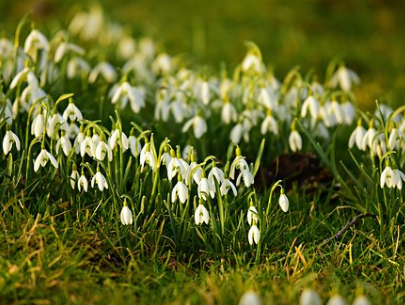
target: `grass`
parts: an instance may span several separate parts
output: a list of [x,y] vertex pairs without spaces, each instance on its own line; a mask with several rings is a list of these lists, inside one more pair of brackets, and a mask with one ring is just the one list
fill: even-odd
[[[347,141],[352,127],[331,128],[331,134],[336,133],[336,141],[317,144],[311,133],[305,134],[299,126],[304,140],[304,150],[318,155],[317,165],[332,177],[325,182],[318,176],[304,173],[304,182],[289,174],[283,182],[290,204],[290,212],[284,213],[278,209],[278,188],[274,194],[269,214],[259,213],[262,236],[260,246],[248,245],[246,215],[250,195],[260,212],[266,210],[271,186],[277,179],[266,177],[276,158],[288,152],[286,137],[274,138],[267,136],[259,173],[262,177],[254,194],[244,189],[240,198],[208,201],[212,212],[209,226],[196,226],[193,221],[194,203],[192,199],[185,205],[170,205],[164,196],[175,184],[162,177],[155,197],[151,195],[156,175],[150,171],[140,173],[137,158],[117,157],[111,163],[95,163],[85,157],[82,162],[71,156],[67,160],[60,158],[61,172],[47,168],[35,173],[29,168],[40,147],[35,143],[30,160],[26,151],[1,157],[0,252],[0,299],[7,304],[236,304],[246,290],[253,289],[259,292],[266,304],[298,304],[301,291],[308,286],[319,292],[324,302],[335,293],[341,293],[350,304],[357,295],[365,293],[374,304],[404,304],[405,255],[402,236],[404,215],[402,192],[394,190],[383,191],[378,188],[380,173],[367,156],[353,149],[354,156],[362,166],[357,167],[347,150]],[[260,1],[256,4],[229,1],[201,3],[176,0],[171,6],[141,0],[129,5],[124,1],[104,4],[113,19],[134,26],[128,30],[136,35],[147,34],[158,39],[169,54],[183,53],[180,58],[202,72],[216,73],[220,64],[225,62],[228,74],[246,53],[242,43],[246,39],[257,42],[266,60],[274,63],[277,76],[284,76],[294,65],[300,65],[303,74],[314,66],[319,76],[333,57],[340,57],[361,75],[363,84],[353,90],[360,108],[371,109],[370,102],[376,98],[400,105],[404,92],[402,71],[405,65],[402,53],[404,42],[399,39],[404,24],[399,15],[402,3],[380,7],[377,1],[330,3],[309,0],[300,10],[301,1],[291,1],[290,6],[281,1]],[[214,154],[222,167],[231,159],[226,142],[231,126],[221,125],[219,116],[213,115],[208,122],[210,133],[197,140],[191,132],[183,133],[173,120],[166,124],[153,121],[153,112],[145,112],[134,119],[142,130],[152,129],[157,144],[169,135],[174,144],[193,144],[201,158]],[[75,103],[82,105],[85,118],[99,120],[109,130],[115,125],[109,120],[115,109],[106,100],[107,87],[100,85],[83,88],[79,82],[63,82],[47,88],[55,100],[62,93],[75,92]],[[69,180],[72,160],[79,163],[88,176],[99,165],[110,174],[109,191],[80,194],[70,191]],[[59,18],[71,4],[43,1],[45,10],[35,10],[33,17],[48,35],[66,24],[66,20]],[[13,3],[1,3],[5,33],[14,33],[16,23],[32,3],[24,0]],[[118,221],[123,193],[128,195],[135,220],[133,226],[122,226]],[[243,142],[242,151],[249,161],[255,162],[262,138],[254,135],[249,144]],[[371,212],[377,216],[361,219],[340,237],[324,243],[362,212]],[[129,134],[131,114],[124,111],[120,113],[123,130]],[[24,134],[27,116],[16,119],[20,135]],[[281,131],[286,135],[290,128],[284,124]],[[89,54],[93,64],[97,62],[97,55]],[[103,54],[111,55],[114,50],[106,48]],[[131,175],[123,175],[128,163]],[[153,99],[152,89],[146,98]],[[351,173],[345,172],[341,160]],[[121,120],[116,114],[112,121]],[[17,94],[10,90],[8,97]],[[257,127],[252,134],[260,134]]]

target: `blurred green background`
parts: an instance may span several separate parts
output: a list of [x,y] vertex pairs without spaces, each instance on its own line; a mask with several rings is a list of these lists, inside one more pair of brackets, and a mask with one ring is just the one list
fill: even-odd
[[[231,68],[241,61],[246,51],[243,42],[249,40],[256,42],[262,51],[265,61],[273,66],[279,78],[283,78],[287,71],[298,64],[304,73],[312,68],[322,77],[328,62],[335,57],[341,58],[360,75],[363,84],[355,90],[359,104],[364,107],[373,106],[375,99],[395,105],[403,104],[405,93],[405,1],[361,0],[257,0],[253,1],[241,0],[207,0],[203,1],[193,0],[121,0],[107,1],[98,1],[105,9],[109,17],[128,27],[135,36],[148,35],[154,37],[169,54],[186,54],[193,64],[211,66],[218,68],[223,61]],[[0,23],[7,36],[22,16],[30,12],[40,28],[48,28],[65,26],[77,7],[87,7],[92,1],[44,0],[0,0]]]

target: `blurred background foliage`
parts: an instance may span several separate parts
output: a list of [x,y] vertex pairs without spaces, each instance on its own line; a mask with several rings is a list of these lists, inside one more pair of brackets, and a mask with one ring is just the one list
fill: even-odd
[[[361,108],[374,108],[375,99],[396,106],[403,104],[405,95],[405,1],[364,0],[256,0],[252,1],[242,0],[172,0],[100,0],[99,2],[107,13],[108,17],[127,27],[134,36],[150,36],[156,39],[164,50],[172,55],[181,54],[194,65],[206,65],[217,69],[224,63],[231,70],[242,59],[246,51],[243,42],[247,40],[254,41],[261,48],[265,62],[274,67],[277,76],[281,78],[294,66],[300,66],[304,73],[313,68],[322,77],[329,61],[336,57],[342,59],[361,76],[362,85],[354,90]],[[37,22],[39,27],[49,33],[66,26],[73,15],[79,8],[86,8],[95,1],[44,0],[0,0],[0,22],[3,34],[10,36],[19,20],[27,13],[31,12],[32,19]]]

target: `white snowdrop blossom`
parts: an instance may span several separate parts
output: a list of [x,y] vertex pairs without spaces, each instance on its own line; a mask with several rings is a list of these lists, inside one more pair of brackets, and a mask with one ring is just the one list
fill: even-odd
[[44,52],[48,52],[49,48],[49,44],[48,39],[45,37],[46,36],[36,29],[33,29],[27,37],[24,44],[24,52],[30,55],[36,63],[37,59],[37,54],[38,50],[43,50]]
[[110,138],[108,142],[112,150],[114,150],[117,145],[117,143],[120,144],[121,147],[123,151],[126,151],[129,147],[129,142],[127,137],[124,132],[121,132],[121,138],[120,135],[119,129],[115,129],[112,133]]
[[111,149],[109,145],[102,140],[100,140],[95,150],[95,157],[97,160],[102,161],[104,160],[106,155],[108,156],[108,161],[111,162],[113,158],[113,154]]
[[371,150],[373,147],[373,142],[375,139],[375,137],[378,133],[376,129],[372,126],[371,125],[364,135],[362,145],[363,151],[364,149],[365,151],[368,146]]
[[62,149],[62,150],[66,157],[67,156],[68,156],[72,148],[72,145],[69,139],[66,134],[63,134],[58,140],[56,144],[56,153],[59,153],[61,147]]
[[[64,118],[59,113],[55,113],[47,120],[46,131],[47,135],[51,138],[55,136],[59,130],[69,131],[69,126]],[[71,133],[67,132],[69,138]]]
[[85,53],[84,49],[83,49],[77,45],[73,44],[74,43],[61,42],[55,52],[54,58],[54,62],[57,63],[61,61],[66,54],[68,52],[72,52],[83,56]]
[[41,112],[35,118],[32,123],[31,126],[31,134],[34,135],[36,136],[34,137],[42,137],[44,130],[45,123],[45,119]]
[[152,171],[156,172],[157,168],[157,161],[150,147],[150,143],[146,143],[144,147],[142,149],[140,154],[140,158],[141,172],[143,171],[145,163],[146,164],[147,164],[151,167]]
[[256,208],[252,205],[251,205],[248,210],[247,215],[247,220],[249,225],[251,225],[257,223],[259,219],[258,216],[258,212]]
[[100,191],[103,191],[104,189],[108,189],[108,184],[106,179],[104,175],[98,170],[96,174],[94,176],[91,181],[91,187],[94,188],[95,186],[96,183]]
[[347,92],[351,91],[352,83],[357,84],[361,83],[359,78],[355,72],[347,68],[343,65],[341,65],[332,77],[331,80],[331,85],[335,87],[339,84],[343,91]]
[[40,166],[45,167],[49,160],[55,168],[58,168],[58,164],[56,160],[46,149],[42,149],[40,153],[37,157],[34,162],[34,171],[36,172],[38,171]]
[[101,75],[107,83],[112,83],[116,80],[117,76],[117,74],[113,66],[110,64],[106,62],[100,62],[100,63],[96,65],[90,73],[89,77],[88,79],[89,83],[95,83],[100,74]]
[[214,178],[215,178],[219,186],[223,184],[225,179],[225,175],[223,171],[219,168],[215,166],[214,165],[208,175],[208,180],[210,180],[214,185]]
[[259,295],[256,292],[252,291],[246,291],[242,296],[239,302],[239,305],[262,305],[262,302]]
[[368,300],[366,296],[362,295],[363,296],[357,296],[352,305],[372,305],[370,301]]
[[261,128],[261,132],[263,135],[265,134],[269,131],[273,133],[274,135],[278,135],[278,126],[276,121],[272,115],[268,113],[262,123]]
[[192,184],[193,179],[196,184],[199,184],[201,180],[202,176],[202,170],[194,160],[193,162],[191,162],[188,168],[186,176],[186,184],[188,185]]
[[207,131],[207,126],[206,122],[200,115],[196,115],[188,121],[185,124],[182,129],[183,134],[184,133],[187,132],[190,127],[193,126],[193,130],[194,134],[197,139],[201,138],[203,134],[205,134]]
[[239,144],[240,140],[241,141],[243,130],[242,124],[241,123],[237,123],[232,129],[230,135],[230,140],[235,144]]
[[118,104],[119,109],[124,109],[129,101],[130,102],[130,106],[134,113],[139,113],[141,108],[145,106],[144,96],[142,92],[139,88],[131,86],[128,82],[124,82],[118,87],[113,88],[110,94],[112,97],[112,104]]
[[215,197],[215,187],[211,181],[204,177],[199,181],[197,192],[198,192],[198,197],[203,199],[206,200],[207,200],[210,195],[212,199],[213,198]]
[[336,295],[332,296],[329,300],[326,305],[347,305],[347,304],[343,298],[339,295]]
[[248,233],[248,240],[250,245],[253,245],[253,243],[258,244],[260,240],[260,231],[256,224],[253,222],[254,223],[251,227]]
[[82,120],[83,118],[82,114],[78,107],[71,101],[70,101],[68,106],[63,113],[63,117],[65,121],[66,120],[69,118],[71,121]]
[[225,102],[223,105],[221,112],[221,117],[222,121],[226,124],[228,124],[237,120],[237,112],[234,106],[229,102]]
[[80,193],[83,189],[86,193],[88,190],[88,181],[85,175],[83,173],[78,180],[78,189]]
[[90,157],[94,158],[95,156],[95,150],[96,148],[94,143],[92,139],[89,135],[87,135],[80,145],[80,153],[83,158],[87,153]]
[[237,196],[237,190],[235,186],[229,179],[225,179],[222,184],[220,188],[221,195],[224,196],[228,194],[229,190],[232,190],[232,194],[233,192],[234,196]]
[[248,53],[245,57],[241,65],[243,71],[246,72],[253,71],[251,72],[261,73],[263,69],[262,63],[260,58],[255,54],[251,53],[253,52],[248,52]]
[[70,178],[70,182],[72,190],[73,189],[75,189],[76,183],[77,181],[78,183],[80,176],[79,178],[79,173],[78,173],[76,168],[73,168]]
[[302,293],[300,299],[300,305],[322,305],[322,302],[317,292],[311,289],[306,288]]
[[281,193],[279,199],[279,205],[283,212],[288,212],[289,208],[289,201],[288,197],[284,194],[284,190],[282,188]]
[[10,152],[12,148],[14,143],[15,143],[16,148],[19,152],[21,148],[21,146],[20,141],[17,135],[10,130],[7,130],[3,140],[3,153],[6,155]]
[[403,185],[403,181],[405,181],[405,174],[401,171],[398,169],[394,169],[393,172],[395,177],[396,183],[396,187],[400,190],[401,190]]
[[383,188],[386,186],[389,188],[391,188],[395,187],[397,183],[396,176],[394,172],[390,166],[386,166],[381,175],[380,180],[380,187]]
[[125,202],[124,205],[120,213],[120,219],[122,224],[125,225],[132,225],[133,223],[133,216],[132,212]]
[[180,179],[172,190],[171,197],[172,203],[174,203],[177,197],[178,199],[179,197],[180,202],[184,204],[187,200],[188,194],[188,189],[186,185],[185,185]]
[[358,125],[352,133],[349,139],[348,147],[352,149],[355,143],[357,147],[360,150],[365,150],[365,148],[363,145],[364,135],[365,137],[366,132],[365,128],[359,123]]
[[320,109],[319,102],[311,95],[309,95],[306,99],[302,105],[301,110],[301,116],[302,118],[306,117],[308,111],[308,109],[313,119],[317,119]]
[[167,175],[169,180],[172,180],[178,173],[182,178],[186,177],[188,168],[188,164],[181,158],[177,158],[173,153],[167,166]]
[[196,225],[200,225],[203,223],[204,223],[208,224],[209,220],[209,213],[208,211],[203,204],[200,203],[196,209],[195,211],[195,215],[194,216]]
[[290,149],[294,152],[300,151],[302,148],[302,139],[299,133],[295,130],[293,130],[290,134],[289,139],[289,143]]
[[130,135],[130,136],[128,139],[129,147],[131,152],[134,157],[138,157],[140,153],[142,148],[141,144],[134,135]]

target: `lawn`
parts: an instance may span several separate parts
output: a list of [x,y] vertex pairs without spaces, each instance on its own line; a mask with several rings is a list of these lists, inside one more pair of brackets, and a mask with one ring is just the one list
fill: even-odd
[[[360,305],[359,296],[366,296],[371,304],[404,304],[405,252],[403,247],[404,207],[405,126],[403,100],[405,94],[404,21],[402,17],[403,4],[374,1],[237,1],[117,1],[85,2],[16,0],[0,2],[1,43],[0,155],[0,304],[317,304],[317,300],[305,301],[305,292],[316,291],[324,304],[338,293],[350,304]],[[242,297],[253,290],[261,301],[244,302]]]

